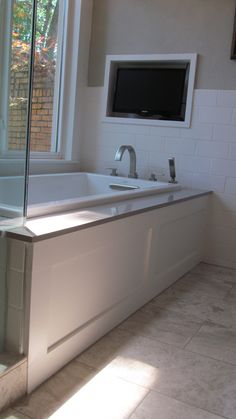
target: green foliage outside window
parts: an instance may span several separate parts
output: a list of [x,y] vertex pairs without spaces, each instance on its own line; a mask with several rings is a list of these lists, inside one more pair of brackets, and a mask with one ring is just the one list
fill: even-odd
[[[57,50],[57,30],[58,18],[59,0],[37,0],[36,38],[35,47],[35,64],[45,66],[49,64],[53,66]],[[30,48],[31,35],[32,27],[32,14],[33,0],[15,0],[13,7],[13,17],[12,40],[12,70],[16,70],[20,67],[28,66]]]

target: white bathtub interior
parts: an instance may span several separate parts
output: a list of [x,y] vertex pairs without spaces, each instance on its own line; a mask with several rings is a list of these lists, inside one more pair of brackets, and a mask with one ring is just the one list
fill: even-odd
[[[54,202],[79,199],[78,203],[83,201],[88,202],[94,200],[109,199],[107,201],[119,199],[123,196],[128,196],[131,192],[131,196],[163,192],[171,190],[178,189],[180,185],[169,184],[165,182],[156,182],[139,179],[134,179],[121,177],[109,176],[98,174],[78,172],[76,173],[70,173],[43,175],[35,175],[30,177],[28,194],[29,200],[29,205],[32,206],[49,202]],[[110,187],[115,184],[116,185],[136,187],[138,189],[127,191],[123,191],[115,190]]]
[[[180,189],[179,184],[172,184],[165,182],[156,182],[140,179],[135,179],[80,172],[70,173],[35,175],[29,177],[27,217],[32,217],[84,207],[102,204],[106,202],[114,202],[119,200],[154,194]],[[1,198],[0,209],[0,216],[18,216],[21,210],[19,206],[23,186],[22,177],[5,177],[0,179],[0,193]],[[12,202],[12,192],[9,194],[9,190],[14,191],[14,202]],[[132,187],[136,189],[125,190],[125,187]]]
[[5,176],[0,178],[0,217],[13,217],[22,215],[22,198],[24,195],[24,176]]

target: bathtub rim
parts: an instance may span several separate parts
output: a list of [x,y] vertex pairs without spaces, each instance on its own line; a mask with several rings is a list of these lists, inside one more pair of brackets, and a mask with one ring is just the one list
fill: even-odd
[[[103,205],[107,203],[113,203],[122,200],[134,199],[139,197],[159,194],[181,189],[181,184],[174,184],[162,181],[155,182],[140,178],[136,179],[119,176],[111,176],[98,173],[84,172],[72,172],[70,173],[65,173],[66,176],[84,175],[89,177],[110,180],[110,183],[122,183],[125,185],[136,185],[141,184],[141,188],[133,190],[114,192],[113,194],[107,193],[103,193],[87,195],[81,197],[45,202],[47,203],[32,204],[27,207],[27,219],[35,218],[35,217],[79,209],[94,206]],[[30,177],[34,178],[59,176],[60,177],[64,176],[63,172],[58,174],[31,175]],[[51,207],[53,204],[53,210]]]
[[[68,211],[73,211],[77,209],[90,207],[93,206],[103,205],[110,202],[111,203],[126,199],[134,199],[139,196],[153,195],[167,192],[173,190],[177,190],[181,189],[181,185],[177,184],[177,185],[162,181],[155,182],[140,178],[136,179],[119,176],[112,176],[98,173],[77,171],[79,172],[52,173],[34,174],[29,175],[29,184],[31,179],[60,178],[64,178],[72,176],[85,175],[85,180],[88,176],[88,182],[90,177],[94,178],[110,180],[110,183],[115,183],[120,182],[126,185],[134,185],[141,184],[140,188],[136,190],[123,191],[119,191],[111,193],[96,193],[79,197],[56,200],[33,204],[28,204],[26,218],[30,219],[51,214],[56,214]],[[23,216],[21,207],[19,206],[2,203],[0,206],[0,216],[7,219],[19,218]],[[24,178],[20,175],[16,176],[4,176],[0,177],[0,183],[2,179],[8,181],[13,179],[20,180]]]
[[[122,209],[118,214],[111,214],[110,210],[114,207],[109,204],[88,207],[79,209],[75,211],[69,211],[59,214],[50,214],[46,216],[31,218],[33,219],[26,219],[23,227],[17,227],[7,231],[6,233],[8,237],[27,242],[35,242],[59,236],[109,222],[145,212],[151,211],[160,208],[166,207],[187,201],[202,197],[211,196],[214,192],[210,190],[191,190],[186,188],[179,191],[175,191],[171,194],[167,193],[160,194],[156,196],[147,196],[133,199],[133,208],[127,209]],[[65,227],[61,226],[57,229],[53,229],[48,232],[43,232],[39,234],[35,234],[32,230],[31,225],[40,221],[48,225],[54,217],[58,217],[58,222],[63,219],[63,216],[78,216],[85,211],[92,213],[96,210],[97,217],[96,218],[82,224],[76,224],[70,227]],[[122,200],[117,202],[119,207],[123,205],[128,204],[131,200]]]

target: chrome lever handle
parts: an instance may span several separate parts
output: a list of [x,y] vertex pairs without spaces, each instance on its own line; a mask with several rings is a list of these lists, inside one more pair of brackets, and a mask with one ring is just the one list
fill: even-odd
[[113,168],[109,167],[110,168],[106,168],[106,170],[110,170],[111,171],[110,174],[112,176],[118,176],[117,168]]

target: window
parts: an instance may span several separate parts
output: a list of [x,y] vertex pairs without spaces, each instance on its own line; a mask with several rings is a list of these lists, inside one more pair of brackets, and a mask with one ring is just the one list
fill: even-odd
[[61,112],[63,77],[63,69],[66,35],[69,2],[65,0],[3,0],[1,14],[5,21],[0,23],[0,47],[1,51],[0,64],[0,124],[1,154],[11,156],[18,156],[25,147],[27,123],[28,96],[29,88],[29,71],[31,47],[32,21],[32,11],[35,3],[36,7],[36,28],[33,48],[34,52],[34,62],[32,86],[32,97],[30,139],[30,149],[32,153],[39,157],[48,153],[52,156],[60,157],[61,140],[60,131]]

